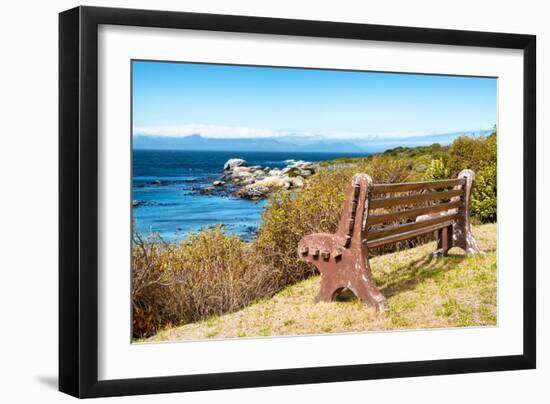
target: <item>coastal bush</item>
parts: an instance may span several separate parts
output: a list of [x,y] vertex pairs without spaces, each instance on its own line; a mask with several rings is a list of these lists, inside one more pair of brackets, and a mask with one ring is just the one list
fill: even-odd
[[236,236],[226,234],[223,226],[216,226],[191,235],[184,241],[177,245],[164,243],[158,236],[144,240],[137,235],[135,237],[132,258],[132,272],[133,332],[134,337],[142,337],[152,335],[161,328],[171,324],[181,324],[195,321],[219,314],[240,309],[252,301],[264,296],[269,289],[261,266],[256,265],[254,254],[249,254],[250,246]]
[[496,162],[495,162],[476,173],[476,180],[472,197],[472,215],[482,223],[495,222],[497,219],[497,169]]
[[451,175],[455,176],[463,169],[471,169],[476,173],[496,161],[496,133],[486,137],[480,137],[476,138],[465,136],[459,137],[453,141],[448,150],[448,164],[451,171]]
[[495,131],[494,133],[487,137],[471,138],[464,136],[456,139],[449,148],[449,160],[448,162],[451,176],[456,176],[463,169],[468,168],[473,170],[476,175],[476,179],[473,190],[472,201],[472,214],[477,221],[484,223],[497,221],[497,135]]
[[382,156],[403,157],[408,158],[415,158],[420,157],[426,155],[430,155],[430,156],[443,154],[447,152],[448,146],[443,146],[438,143],[433,143],[432,145],[426,146],[407,147],[401,146],[396,147],[385,151],[379,154]]
[[442,158],[437,158],[431,160],[429,164],[424,173],[423,178],[426,180],[437,180],[446,179],[450,178],[450,169]]
[[393,157],[373,156],[372,159],[362,166],[353,169],[351,175],[356,172],[364,172],[370,175],[375,183],[393,183],[409,181],[415,179],[414,164],[410,159],[399,157]]
[[287,176],[293,178],[301,175],[301,173],[300,169],[296,167],[291,167],[286,173]]

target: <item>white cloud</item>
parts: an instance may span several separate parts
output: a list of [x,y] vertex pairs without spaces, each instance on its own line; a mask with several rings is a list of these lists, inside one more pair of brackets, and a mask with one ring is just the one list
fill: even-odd
[[[360,132],[332,132],[320,133],[280,130],[265,128],[239,127],[191,123],[191,124],[160,126],[140,126],[134,127],[133,131],[134,135],[173,137],[183,137],[191,135],[200,135],[206,138],[229,139],[260,138],[282,138],[286,137],[299,138],[310,138],[318,140],[331,140],[335,141],[340,140],[373,140],[406,138],[416,136],[429,136],[435,133],[417,132],[380,132],[376,133]],[[450,133],[454,131],[446,131],[446,133]]]
[[203,124],[185,124],[181,125],[161,126],[148,126],[134,127],[133,133],[136,135],[173,137],[183,137],[198,134],[207,138],[261,138],[271,138],[284,136],[290,134],[287,132],[274,130],[266,128],[238,127],[234,127]]

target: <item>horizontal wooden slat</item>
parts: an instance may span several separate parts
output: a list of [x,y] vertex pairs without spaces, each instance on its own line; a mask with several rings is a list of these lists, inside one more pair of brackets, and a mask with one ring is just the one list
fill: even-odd
[[386,198],[372,199],[369,204],[369,209],[386,208],[395,206],[417,204],[423,202],[449,198],[462,195],[463,190],[462,188],[457,190],[444,191],[440,192],[433,192],[422,194],[417,194],[391,198]]
[[435,213],[445,211],[450,209],[459,208],[461,204],[460,200],[436,205],[411,209],[383,214],[375,215],[368,215],[368,224],[369,226],[381,223],[389,223],[397,221],[397,220],[413,218],[424,214]]
[[397,234],[406,232],[424,227],[426,227],[448,221],[456,220],[457,214],[453,213],[451,214],[442,215],[434,218],[393,226],[387,226],[380,229],[374,230],[367,233],[367,240],[373,240]]
[[394,243],[412,238],[421,235],[433,232],[435,231],[452,225],[453,221],[445,221],[445,222],[426,227],[424,227],[407,232],[381,238],[375,240],[371,240],[367,241],[367,248],[373,248],[388,244]]
[[432,189],[438,189],[452,187],[465,184],[465,181],[462,177],[458,179],[453,179],[432,181],[416,182],[401,183],[385,184],[373,184],[373,188],[372,192],[375,194],[395,192],[413,191],[417,190]]

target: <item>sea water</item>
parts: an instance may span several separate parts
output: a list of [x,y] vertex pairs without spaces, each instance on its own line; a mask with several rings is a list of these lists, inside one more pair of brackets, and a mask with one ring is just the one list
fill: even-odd
[[202,195],[194,190],[208,186],[223,174],[223,165],[229,158],[240,158],[246,160],[251,165],[259,165],[263,167],[285,168],[290,160],[301,160],[314,162],[344,157],[361,157],[367,154],[339,153],[275,152],[261,152],[158,150],[134,150],[132,169],[132,193],[133,209],[134,229],[144,237],[157,232],[166,241],[172,242],[182,240],[192,231],[196,232],[207,226],[223,224],[226,231],[247,240],[252,239],[260,224],[262,211],[267,201],[252,201],[228,196],[210,195]]

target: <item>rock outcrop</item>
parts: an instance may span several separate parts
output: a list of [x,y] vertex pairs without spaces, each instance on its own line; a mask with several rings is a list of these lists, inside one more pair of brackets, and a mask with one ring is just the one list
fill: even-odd
[[198,193],[205,194],[212,194],[221,195],[224,191],[229,195],[245,199],[258,200],[268,197],[272,192],[283,189],[287,190],[304,188],[306,182],[306,178],[314,174],[317,168],[317,166],[309,162],[303,161],[287,160],[287,166],[281,169],[275,168],[257,166],[250,166],[246,160],[235,158],[231,158],[224,165],[224,172],[222,176],[207,187],[197,190]]
[[223,169],[225,170],[223,171],[230,171],[237,167],[246,166],[244,167],[248,166],[248,162],[244,161],[246,160],[236,158],[232,158],[227,161],[224,165]]

